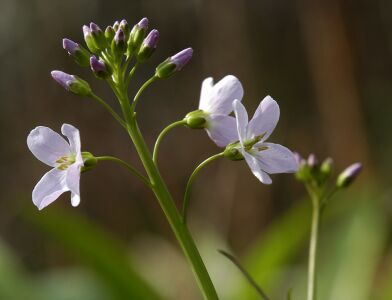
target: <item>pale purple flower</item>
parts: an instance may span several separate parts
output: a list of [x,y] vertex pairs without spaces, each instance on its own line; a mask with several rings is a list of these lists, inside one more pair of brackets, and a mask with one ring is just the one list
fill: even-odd
[[176,68],[174,69],[179,70],[180,70],[188,63],[191,58],[193,54],[193,49],[191,48],[187,48],[183,50],[174,55],[169,58],[169,62],[175,64]]
[[266,96],[261,102],[252,118],[249,122],[247,112],[245,108],[239,100],[235,100],[233,103],[234,112],[236,117],[237,133],[239,144],[238,149],[243,156],[254,175],[263,183],[268,184],[273,182],[268,174],[285,173],[292,173],[298,171],[298,163],[293,153],[285,147],[278,144],[268,143],[266,141],[273,131],[277,124],[280,114],[279,106],[270,96]]
[[147,30],[148,28],[149,21],[147,21],[149,20],[145,17],[141,19],[137,25],[141,27],[140,28]]
[[205,128],[210,138],[220,147],[224,147],[230,143],[238,140],[238,136],[236,128],[236,123],[235,118],[229,115],[233,110],[232,104],[235,99],[241,101],[244,93],[241,82],[234,75],[227,75],[215,84],[212,77],[206,78],[202,83],[199,107],[205,114],[206,123]]
[[116,31],[115,35],[114,40],[116,44],[123,43],[124,43],[125,39],[125,35],[123,30],[124,29],[120,28]]
[[80,172],[84,164],[81,152],[81,146],[79,130],[73,126],[68,124],[63,124],[61,130],[62,134],[68,138],[69,143],[60,135],[48,127],[39,126],[32,130],[28,136],[27,141],[28,147],[35,157],[44,163],[54,168],[46,173],[35,186],[32,193],[32,198],[33,202],[40,210],[49,205],[65,192],[71,191],[71,202],[72,206],[77,206],[80,202]]
[[159,38],[159,34],[158,30],[154,29],[152,30],[151,30],[147,37],[144,39],[142,48],[143,47],[153,48],[153,49],[157,48],[157,46]]
[[69,39],[65,38],[63,40],[63,48],[71,55],[75,55],[76,51],[77,51],[81,50],[80,45]]

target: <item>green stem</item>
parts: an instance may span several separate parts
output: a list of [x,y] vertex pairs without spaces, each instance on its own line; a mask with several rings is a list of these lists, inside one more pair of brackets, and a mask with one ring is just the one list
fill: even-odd
[[314,191],[311,187],[307,186],[308,191],[310,195],[312,202],[312,213],[311,228],[309,250],[308,273],[307,300],[316,300],[316,268],[317,250],[320,221],[321,208],[320,207],[320,198],[318,194],[314,192]]
[[157,164],[157,157],[160,144],[165,135],[172,129],[178,126],[186,124],[186,122],[185,120],[181,120],[173,123],[164,128],[160,134],[159,135],[155,143],[155,144],[153,152],[153,160],[155,164],[156,166]]
[[147,87],[151,84],[156,80],[159,78],[157,77],[155,75],[153,76],[143,84],[135,96],[131,107],[131,111],[134,112],[138,101],[139,100],[141,95]]
[[101,98],[95,94],[93,93],[91,93],[91,97],[98,101],[116,120],[120,123],[120,125],[126,129],[126,124],[122,118],[112,109],[110,105],[109,105]]
[[142,180],[143,183],[145,184],[149,187],[151,187],[151,185],[148,179],[139,172],[136,168],[122,160],[118,158],[111,156],[100,156],[95,158],[99,161],[111,161],[121,165],[122,166],[126,168],[132,173]]
[[[152,189],[182,249],[191,266],[199,286],[203,294],[205,300],[217,300],[218,298],[216,291],[201,257],[190,233],[188,229],[184,223],[175,205],[171,195],[162,178],[157,168],[152,159],[150,152],[138,127],[133,111],[130,106],[125,86],[120,86],[117,91],[120,97],[120,101],[124,116],[127,123],[127,130],[130,137],[134,144],[150,180]],[[137,94],[135,98],[136,102],[141,93],[142,89],[146,88],[148,84],[144,84],[142,88]],[[150,79],[149,82],[150,84],[154,79]]]
[[136,62],[136,63],[131,70],[126,79],[126,86],[128,86],[139,65],[139,62]]
[[193,182],[196,177],[196,176],[204,166],[205,166],[211,162],[221,157],[223,157],[223,152],[214,155],[210,157],[205,160],[199,165],[198,165],[189,178],[186,186],[183,203],[182,216],[184,224],[186,224],[187,218],[187,210],[189,203],[190,197],[190,193]]

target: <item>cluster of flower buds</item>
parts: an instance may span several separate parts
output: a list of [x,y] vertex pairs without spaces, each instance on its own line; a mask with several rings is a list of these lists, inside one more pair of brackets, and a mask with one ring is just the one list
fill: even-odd
[[[325,159],[321,164],[317,158],[314,154],[310,154],[307,159],[302,158],[298,153],[295,153],[297,160],[299,164],[299,168],[296,173],[296,177],[299,181],[312,184],[317,186],[321,188],[325,186],[328,182],[331,177],[333,169],[333,160],[330,158]],[[335,185],[337,189],[348,187],[356,178],[362,170],[362,163],[354,163],[348,167],[342,172],[337,177]]]
[[[89,66],[96,77],[102,79],[106,79],[113,75],[116,81],[114,71],[119,70],[123,61],[123,56],[125,56],[125,60],[129,60],[134,56],[139,64],[148,60],[152,55],[157,47],[159,38],[159,32],[155,28],[148,33],[148,26],[149,22],[147,18],[143,18],[131,29],[126,20],[120,22],[116,21],[112,26],[107,26],[104,31],[96,24],[92,22],[88,25],[83,25],[83,32],[86,48],[79,44],[67,38],[63,39],[63,47],[78,65],[85,67]],[[168,58],[156,67],[155,78],[167,78],[183,68],[188,62],[192,56],[193,52],[192,48],[187,48]],[[69,87],[70,82],[75,86],[88,84],[76,76],[63,73],[62,77],[57,74],[55,78],[52,73],[53,78],[68,90],[80,95],[87,95],[83,89],[79,94],[79,89]],[[75,77],[71,80],[66,77]]]

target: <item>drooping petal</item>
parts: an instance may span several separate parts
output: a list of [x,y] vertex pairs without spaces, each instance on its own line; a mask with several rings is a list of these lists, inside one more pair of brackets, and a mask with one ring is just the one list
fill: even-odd
[[57,199],[61,194],[69,190],[67,187],[65,178],[66,176],[66,172],[54,168],[45,174],[36,185],[33,190],[32,195],[33,202],[38,208],[40,210],[47,206]]
[[28,147],[35,157],[44,163],[50,166],[54,167],[58,159],[63,156],[68,156],[70,153],[70,146],[63,137],[51,129],[47,127],[42,126],[38,126],[30,132],[27,139],[27,143]]
[[73,154],[76,154],[81,152],[81,147],[80,134],[78,129],[73,126],[69,124],[63,124],[61,130],[62,134],[66,136],[68,138],[70,145],[70,149]]
[[266,96],[261,102],[256,111],[248,126],[248,137],[252,138],[260,135],[265,134],[262,139],[263,142],[268,138],[275,128],[279,119],[280,113],[279,106],[276,101],[271,98],[270,96]]
[[238,138],[242,146],[247,137],[246,133],[247,133],[248,120],[248,116],[247,112],[245,108],[240,101],[236,100],[234,100],[233,105],[234,112],[236,117],[236,121],[238,136]]
[[80,195],[80,181],[81,165],[77,163],[74,163],[67,168],[66,173],[66,184],[68,188],[71,192],[75,194]]
[[243,88],[241,83],[235,76],[231,75],[227,75],[212,87],[212,78],[207,81],[208,82],[203,83],[200,104],[199,108],[211,114],[217,114],[226,115],[230,114],[233,110],[232,103],[234,99],[241,101],[243,96]]
[[260,166],[258,161],[255,157],[244,151],[242,153],[246,161],[252,172],[262,183],[266,184],[270,184],[273,182],[272,181],[268,174],[263,171]]
[[268,143],[259,143],[255,146],[260,147],[267,147],[267,149],[259,152],[255,155],[257,159],[262,170],[266,172],[271,174],[282,173],[295,173],[298,169],[298,162],[294,154],[287,148],[283,146],[278,144]]
[[71,192],[71,203],[73,207],[75,207],[79,205],[80,203],[80,195],[76,194]]
[[236,125],[236,121],[234,117],[223,115],[209,115],[208,126],[206,130],[210,138],[220,147],[226,147],[229,143],[233,142],[238,141],[238,135]]

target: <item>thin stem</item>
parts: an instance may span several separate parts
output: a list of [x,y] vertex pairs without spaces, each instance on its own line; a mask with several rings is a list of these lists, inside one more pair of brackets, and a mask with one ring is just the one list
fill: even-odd
[[264,300],[269,300],[268,296],[266,294],[261,288],[255,281],[252,277],[239,262],[234,256],[223,250],[218,250],[218,252],[219,252],[229,259],[241,272],[252,286],[259,294]]
[[132,106],[131,107],[131,111],[134,112],[138,101],[140,98],[140,97],[146,88],[156,80],[159,78],[155,76],[155,75],[153,76],[143,84],[135,96],[133,100]]
[[111,156],[100,156],[95,158],[99,161],[111,161],[116,163],[124,167],[139,178],[145,184],[149,187],[151,187],[151,184],[148,179],[139,172],[136,168],[122,160],[118,158]]
[[157,159],[159,147],[162,140],[167,133],[172,129],[178,126],[184,125],[186,122],[185,120],[181,120],[173,123],[164,128],[160,134],[159,135],[155,143],[154,149],[153,152],[153,160],[155,165],[157,165]]
[[186,224],[187,218],[187,209],[189,205],[190,195],[191,188],[194,180],[202,168],[211,162],[221,157],[223,157],[223,152],[214,155],[210,157],[205,160],[198,166],[196,168],[191,175],[188,180],[186,187],[184,196],[182,213],[183,223]]
[[321,211],[320,206],[320,197],[312,188],[307,185],[307,188],[312,201],[312,215],[311,228],[309,250],[308,273],[308,283],[307,296],[307,300],[316,300],[316,263],[317,253],[318,237],[320,221],[320,215]]
[[91,93],[91,97],[98,101],[115,119],[119,122],[122,127],[126,128],[126,124],[122,118],[113,110],[111,106],[104,101],[104,100],[95,94],[93,93]]
[[[127,126],[127,130],[130,137],[134,144],[150,180],[152,189],[186,257],[192,269],[205,300],[219,300],[213,284],[199,252],[189,231],[185,224],[184,224],[170,193],[157,168],[152,159],[150,152],[142,135],[138,127],[134,114],[134,106],[131,108],[127,94],[127,90],[123,82],[119,87],[115,89],[118,94],[119,99]],[[135,100],[141,95],[142,89],[145,89],[149,84],[146,82],[136,95]],[[155,81],[154,77],[148,81]]]
[[135,73],[137,68],[138,68],[139,64],[139,62],[135,62],[137,63],[133,66],[126,79],[126,84],[127,88],[128,86],[130,82],[130,81]]

